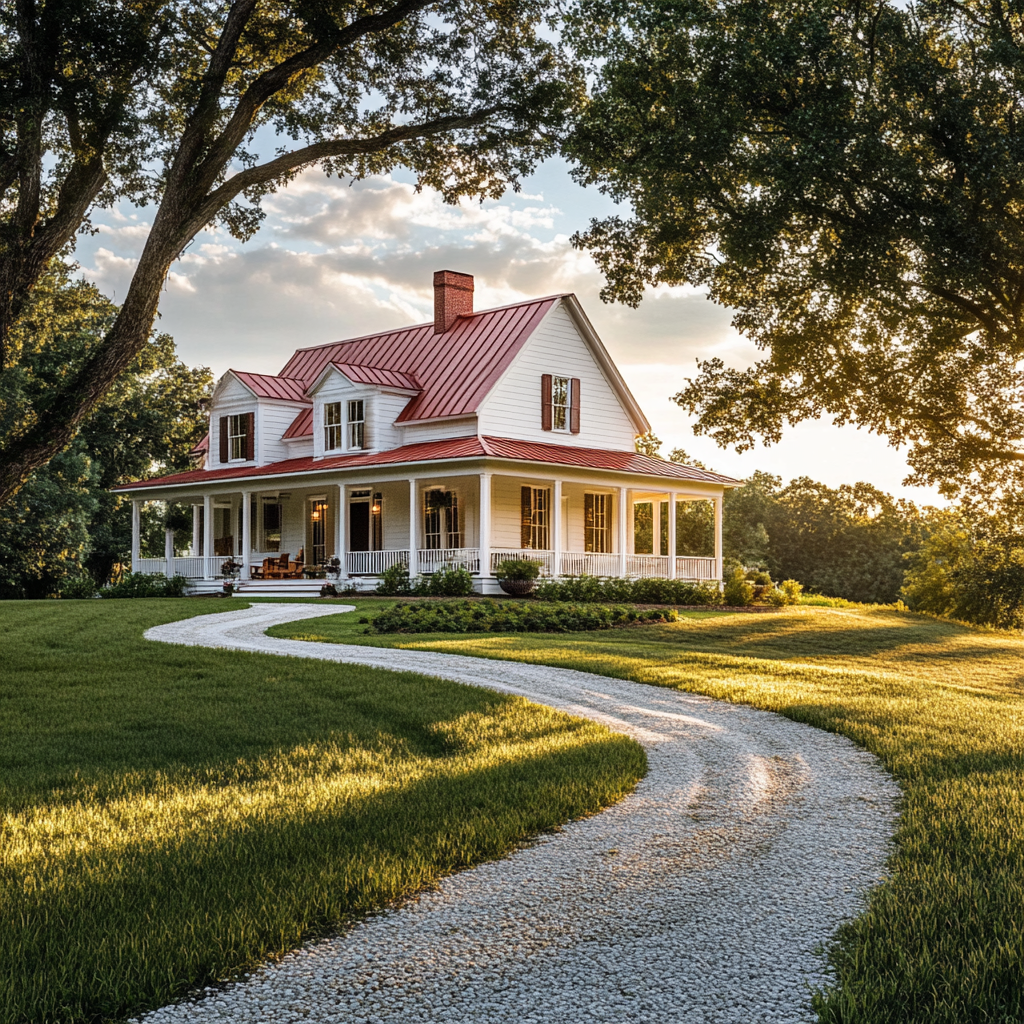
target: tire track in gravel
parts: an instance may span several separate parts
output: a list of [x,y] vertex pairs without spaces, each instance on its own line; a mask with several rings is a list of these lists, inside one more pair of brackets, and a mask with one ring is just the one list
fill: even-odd
[[862,910],[866,893],[883,878],[900,790],[875,758],[847,739],[749,707],[572,670],[438,653],[272,639],[263,632],[272,625],[351,610],[343,606],[262,604],[154,627],[146,639],[418,672],[518,695],[601,723],[635,738],[647,751],[650,771],[632,794],[597,816],[571,823],[504,858],[443,879],[437,889],[364,920],[336,937],[308,945],[233,985],[145,1015],[146,1024],[273,1021],[290,1024],[414,1022],[712,1024],[815,1021],[809,993],[831,982],[823,952],[839,925]]

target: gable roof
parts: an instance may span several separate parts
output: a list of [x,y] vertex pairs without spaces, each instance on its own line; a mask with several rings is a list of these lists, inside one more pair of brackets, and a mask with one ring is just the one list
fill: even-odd
[[134,489],[240,479],[424,462],[439,462],[478,457],[568,466],[737,487],[740,481],[724,475],[631,452],[569,447],[550,443],[474,435],[461,438],[414,443],[376,453],[360,453],[320,459],[301,457],[261,466],[237,466],[216,470],[194,470],[117,486],[113,491],[130,491]]
[[396,419],[400,423],[472,415],[550,309],[565,296],[558,295],[461,316],[445,333],[435,333],[433,322],[296,351],[280,372],[279,378],[301,379],[308,389],[329,364],[361,368],[359,372],[386,371],[398,374],[415,386],[407,390],[419,390]]
[[309,404],[310,400],[306,394],[306,385],[303,380],[282,375],[269,375],[232,370],[227,371],[232,374],[257,397]]
[[394,388],[406,391],[418,392],[422,390],[413,375],[396,370],[382,367],[361,365],[350,363],[332,361],[329,366],[333,367],[343,374],[353,383],[366,384],[384,388]]

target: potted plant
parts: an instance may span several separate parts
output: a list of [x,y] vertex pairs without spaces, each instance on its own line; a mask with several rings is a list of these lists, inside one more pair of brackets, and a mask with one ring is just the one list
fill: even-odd
[[527,596],[534,590],[542,565],[540,561],[521,559],[506,559],[499,563],[494,571],[501,590],[511,596]]

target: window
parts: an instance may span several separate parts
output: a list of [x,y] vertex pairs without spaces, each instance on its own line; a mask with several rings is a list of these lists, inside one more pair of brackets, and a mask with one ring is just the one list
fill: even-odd
[[342,418],[340,401],[324,404],[324,447],[326,451],[333,451],[342,448]]
[[611,509],[610,496],[606,494],[598,494],[586,493],[585,498],[585,514],[584,518],[585,536],[585,552],[607,553],[611,551]]
[[348,444],[348,448],[352,450],[363,449],[365,438],[365,417],[363,400],[355,400],[347,402]]
[[522,549],[550,550],[549,537],[550,513],[550,489],[523,485],[521,489],[521,545]]
[[571,379],[566,377],[552,376],[552,429],[556,431],[568,431],[570,423],[571,391]]
[[262,544],[260,550],[268,552],[280,552],[281,545],[282,505],[275,501],[264,501],[262,512]]
[[228,435],[229,461],[245,461],[247,458],[249,414],[227,416],[228,424]]
[[327,518],[328,506],[326,501],[322,499],[312,499],[310,507],[310,547],[312,558],[308,561],[314,566],[322,566],[326,560],[326,550]]
[[372,550],[383,550],[384,546],[383,539],[383,497],[381,492],[374,492],[370,508],[371,544]]
[[424,492],[424,548],[430,550],[462,548],[463,544],[463,537],[458,497],[455,492],[438,489],[434,489]]

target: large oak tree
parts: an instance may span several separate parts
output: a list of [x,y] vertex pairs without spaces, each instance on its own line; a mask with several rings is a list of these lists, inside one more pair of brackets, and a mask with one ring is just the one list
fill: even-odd
[[579,92],[579,79],[546,30],[547,3],[531,0],[306,0],[0,0],[0,374],[18,374],[21,356],[12,329],[52,258],[67,251],[97,209],[120,200],[153,205],[152,228],[115,321],[88,359],[31,406],[0,411],[10,427],[0,440],[0,504],[38,467],[69,443],[79,425],[142,349],[149,336],[167,270],[198,231],[218,220],[243,240],[259,226],[259,198],[313,164],[346,178],[384,172],[401,164],[451,202],[462,196],[497,196],[555,146],[564,115]]
[[576,240],[594,254],[608,278],[605,297],[636,304],[647,285],[688,282],[708,288],[711,298],[735,311],[734,323],[763,353],[753,367],[736,369],[708,359],[675,399],[698,417],[696,430],[743,450],[758,437],[775,443],[787,424],[823,415],[864,426],[908,448],[915,481],[938,484],[946,494],[1013,495],[1024,480],[1024,7],[1004,0],[892,0],[779,2],[775,0],[679,0],[642,4],[582,0],[580,42],[603,61],[592,101],[569,146],[579,177],[629,205],[632,213],[595,222]]

